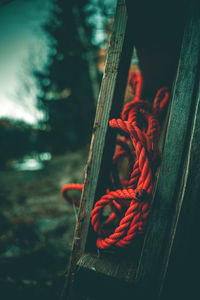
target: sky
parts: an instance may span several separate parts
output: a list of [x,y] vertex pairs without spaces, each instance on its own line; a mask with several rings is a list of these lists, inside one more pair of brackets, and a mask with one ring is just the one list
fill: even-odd
[[15,0],[11,1],[1,1],[0,4],[0,102],[1,106],[0,113],[0,118],[8,117],[24,121],[31,124],[35,124],[44,117],[43,112],[37,108],[37,97],[41,92],[37,82],[33,74],[34,71],[41,71],[46,72],[52,55],[55,50],[55,42],[52,37],[47,34],[43,29],[43,25],[53,16],[53,11],[55,4],[53,0]]
[[[0,102],[1,106],[0,113],[0,118],[10,118],[18,120],[22,120],[30,124],[36,124],[44,118],[44,112],[37,108],[37,98],[41,95],[41,91],[37,81],[33,73],[37,71],[47,74],[48,66],[51,62],[51,58],[56,50],[56,41],[43,29],[43,25],[49,22],[49,20],[54,20],[54,22],[60,22],[55,18],[54,13],[56,6],[56,0],[0,0]],[[106,8],[107,12],[113,15],[115,8],[116,0],[88,0],[88,4],[85,9],[88,10],[94,9],[94,13],[88,19],[88,23],[92,24],[95,28],[94,38],[91,42],[96,45],[102,43],[105,39],[104,22],[106,20],[98,6],[101,1]]]
[[[94,34],[91,42],[92,42],[93,45],[97,45],[102,44],[105,40],[106,37],[105,32],[105,24],[108,20],[109,17],[113,17],[114,16],[117,0],[88,0],[88,4],[85,6],[85,10],[89,12],[93,10],[93,14],[91,14],[87,21],[90,24],[94,27]],[[102,11],[103,6],[106,12],[105,16]]]

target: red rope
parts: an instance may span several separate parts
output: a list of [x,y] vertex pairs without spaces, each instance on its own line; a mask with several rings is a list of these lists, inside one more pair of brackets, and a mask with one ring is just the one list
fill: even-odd
[[[96,202],[91,214],[91,222],[95,232],[98,234],[97,243],[97,247],[104,249],[112,246],[123,247],[130,244],[135,236],[144,232],[150,210],[150,204],[152,196],[153,179],[160,157],[158,146],[158,142],[160,135],[160,116],[169,98],[169,91],[167,87],[160,88],[153,102],[141,100],[142,82],[142,78],[139,71],[130,72],[128,81],[133,93],[133,100],[125,105],[120,119],[114,119],[110,120],[109,125],[112,129],[116,129],[124,136],[121,138],[117,138],[117,145],[116,152],[113,157],[113,167],[112,178],[113,190],[108,190],[106,195],[102,196],[100,200]],[[120,179],[117,170],[117,166],[120,159],[127,157],[129,164],[129,170],[128,179],[124,180]],[[63,186],[62,193],[66,199],[78,205],[78,202],[73,200],[67,193],[70,189],[82,189],[84,185],[76,184],[71,184]],[[109,207],[111,212],[107,219],[103,222],[103,214],[105,207]]]
[[77,184],[71,183],[73,184],[67,184],[62,187],[61,193],[65,198],[67,201],[71,203],[77,205],[75,206],[79,206],[79,201],[76,200],[69,196],[68,191],[73,190],[82,190],[83,188],[83,184]]

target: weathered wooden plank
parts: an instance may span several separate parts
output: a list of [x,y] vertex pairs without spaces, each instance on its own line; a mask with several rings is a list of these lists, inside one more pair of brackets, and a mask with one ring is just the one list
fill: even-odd
[[82,256],[78,263],[78,268],[77,277],[78,287],[88,295],[93,296],[95,300],[103,299],[107,300],[113,299],[117,300],[122,299],[128,299],[128,296],[130,296],[131,290],[134,291],[133,281],[130,285],[130,277],[134,278],[133,271],[130,267],[133,263],[130,259],[125,260],[121,259],[115,255],[111,256],[111,258],[103,254],[98,257],[94,254],[89,253]]
[[171,108],[170,119],[162,162],[162,164],[152,212],[147,232],[144,243],[136,278],[138,289],[144,293],[144,296],[150,293],[153,299],[157,299],[158,295],[161,295],[169,260],[181,208],[185,193],[185,186],[188,179],[188,164],[190,157],[189,149],[190,145],[189,137],[191,134],[191,127],[194,117],[194,113],[193,106],[195,102],[194,96],[196,92],[196,84],[199,74],[198,70],[199,66],[200,44],[200,14],[197,1],[192,1],[188,20],[185,29],[178,70],[176,79]]
[[[197,95],[194,94],[192,115],[193,115],[191,127],[188,134],[187,158],[185,161],[185,167],[186,171],[183,186],[183,192],[179,194],[180,199],[177,204],[176,209],[177,214],[175,215],[172,228],[170,234],[170,240],[174,240],[173,245],[170,245],[171,249],[171,255],[166,257],[169,267],[167,271],[164,287],[165,287],[162,299],[169,299],[173,297],[183,299],[200,299],[199,282],[199,274],[200,262],[199,258],[200,248],[199,238],[200,220],[199,216],[200,206],[200,154],[199,152],[200,146],[200,81],[199,80]],[[200,78],[200,65],[198,66],[199,71],[198,78]],[[176,232],[174,232],[174,228],[176,225]]]
[[[194,110],[192,108],[192,101],[196,88],[195,82],[197,75],[197,64],[199,60],[199,23],[194,9],[187,24],[182,49],[170,116],[170,120],[160,176],[151,218],[135,280],[137,258],[134,254],[130,255],[131,248],[127,251],[111,253],[95,254],[95,237],[89,226],[91,210],[95,201],[101,196],[105,188],[111,160],[114,136],[108,129],[108,120],[118,115],[121,107],[133,42],[129,40],[130,36],[129,27],[127,20],[126,8],[123,1],[119,1],[116,20],[107,61],[107,65],[102,84],[94,127],[84,189],[82,196],[80,212],[75,234],[69,280],[68,282],[71,287],[76,275],[76,281],[83,282],[75,287],[82,288],[81,292],[73,295],[73,299],[85,299],[85,295],[97,289],[99,279],[104,288],[95,295],[95,299],[108,298],[112,295],[115,299],[128,298],[128,294],[132,291],[135,299],[141,299],[147,295],[153,299],[157,299],[162,290],[173,244],[180,213],[185,195],[185,188],[188,178],[188,164],[190,157],[191,140],[189,144],[187,142],[193,127]],[[109,287],[109,291],[105,296],[104,291]],[[68,295],[72,295],[70,289]],[[186,83],[185,77],[189,78]],[[187,149],[186,154],[183,149]]]
[[[81,197],[81,201],[78,218],[75,231],[73,247],[67,288],[64,290],[63,299],[66,299],[66,295],[68,292],[68,299],[73,294],[71,288],[73,286],[74,276],[78,261],[85,250],[90,220],[91,211],[95,201],[104,191],[109,173],[114,144],[114,134],[108,129],[108,123],[111,118],[119,116],[121,111],[131,58],[133,49],[133,44],[131,41],[126,6],[124,0],[119,0],[117,6],[115,20],[108,53],[105,71],[102,81],[98,102],[92,137],[84,184],[84,189]],[[81,299],[81,295],[77,295],[77,299]],[[95,239],[93,239],[93,243],[95,243]]]
[[[96,277],[95,273],[100,273],[105,275],[107,281],[111,280],[115,278],[119,283],[122,287],[125,282],[129,284],[129,291],[133,288],[135,281],[135,277],[138,260],[142,247],[143,237],[138,237],[134,240],[132,245],[126,249],[118,249],[108,254],[105,250],[99,257],[96,252],[96,248],[93,242],[94,247],[91,247],[90,241],[94,241],[96,236],[92,234],[92,228],[89,234],[89,239],[88,243],[89,245],[86,249],[86,253],[78,262],[78,271],[84,273],[84,269],[89,271]],[[84,281],[84,275],[82,280],[83,286],[88,284]],[[147,34],[142,37],[145,39]],[[140,28],[141,27],[137,27],[139,32]],[[130,13],[130,17],[132,17],[131,11]],[[91,269],[94,267],[95,271]],[[153,5],[152,9],[153,11],[154,7]],[[133,24],[131,28],[133,30]],[[175,35],[176,37],[177,33],[176,31]],[[161,144],[164,144],[163,140]],[[103,186],[105,183],[103,180]],[[173,62],[175,63],[174,57]],[[156,38],[154,36],[153,40]],[[130,32],[133,34],[133,31]],[[159,43],[157,40],[157,44]],[[151,25],[148,26],[151,27]],[[96,253],[96,255],[93,254]]]

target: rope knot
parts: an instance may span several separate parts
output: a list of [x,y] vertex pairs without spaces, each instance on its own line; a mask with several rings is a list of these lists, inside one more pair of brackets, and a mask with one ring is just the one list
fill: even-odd
[[[130,244],[135,236],[144,232],[150,210],[150,203],[152,195],[153,183],[153,177],[160,160],[160,154],[158,148],[158,142],[161,130],[160,123],[160,116],[164,109],[169,98],[169,91],[167,87],[159,88],[153,103],[141,99],[142,83],[142,77],[139,71],[134,72],[130,72],[128,81],[132,90],[133,100],[126,104],[119,119],[113,119],[109,121],[109,126],[120,131],[122,137],[117,139],[117,144],[116,151],[113,157],[113,165],[111,177],[111,188],[107,189],[107,193],[100,198],[95,204],[91,214],[91,223],[94,230],[98,235],[96,244],[98,248],[105,249],[114,246],[119,247],[123,247]],[[128,160],[127,174],[125,179],[121,179],[117,168],[120,160],[124,158]],[[69,201],[73,202],[70,197],[66,194],[74,185],[68,185],[63,188],[63,194]],[[83,185],[78,185],[73,187],[80,190]],[[106,208],[110,212],[104,216]]]

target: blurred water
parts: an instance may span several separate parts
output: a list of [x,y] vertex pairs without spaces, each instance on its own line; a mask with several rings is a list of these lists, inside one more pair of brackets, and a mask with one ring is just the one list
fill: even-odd
[[18,160],[13,160],[11,164],[11,168],[14,170],[19,171],[36,171],[44,169],[45,165],[45,162],[51,160],[52,156],[50,152],[44,152],[42,153],[36,153],[24,156],[22,159]]

